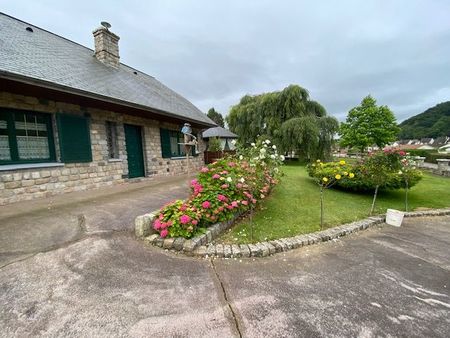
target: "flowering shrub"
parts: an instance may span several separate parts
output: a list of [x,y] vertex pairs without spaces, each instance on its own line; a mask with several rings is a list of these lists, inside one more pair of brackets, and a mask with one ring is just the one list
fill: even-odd
[[[398,189],[406,187],[405,177],[407,176],[408,186],[411,187],[419,182],[422,177],[421,172],[415,168],[413,161],[404,152],[392,150],[387,150],[369,154],[369,156],[356,164],[348,165],[348,170],[354,174],[354,179],[341,179],[336,182],[336,186],[346,189],[357,191],[373,191],[378,185],[380,189]],[[315,163],[308,166],[308,172],[310,176],[315,178],[323,176],[329,175],[339,162],[329,162],[321,165]]]
[[277,154],[276,147],[270,144],[270,140],[260,140],[249,149],[237,146],[236,154],[219,160],[202,168],[195,179],[191,181],[191,195],[187,200],[183,201],[178,200],[164,207],[160,210],[158,218],[154,223],[154,228],[160,233],[161,237],[172,237],[181,236],[187,238],[194,236],[197,230],[212,224],[230,219],[237,213],[244,212],[248,210],[256,204],[258,200],[264,199],[270,192],[273,186],[278,183],[279,167],[285,158]]
[[320,188],[320,225],[322,230],[324,222],[324,190],[332,186],[341,182],[350,181],[355,177],[351,167],[343,160],[336,162],[324,163],[320,161],[322,160],[317,160],[316,163],[311,164],[308,169],[309,173],[316,181]]
[[310,176],[314,178],[320,186],[324,188],[328,188],[335,184],[341,184],[344,182],[350,182],[354,179],[355,175],[352,166],[348,164],[343,160],[336,162],[332,162],[324,163],[317,159],[316,163],[310,164],[307,169]]

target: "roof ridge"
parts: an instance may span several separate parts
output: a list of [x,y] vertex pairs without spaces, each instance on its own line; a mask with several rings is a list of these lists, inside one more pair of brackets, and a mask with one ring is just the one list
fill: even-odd
[[[86,49],[94,53],[95,53],[94,49],[90,48],[70,39],[52,32],[48,30],[22,20],[17,18],[13,16],[0,11],[0,15],[3,15],[17,21],[36,28],[40,30],[67,41],[73,44],[77,45]],[[155,77],[144,72],[138,69],[128,65],[122,62],[119,62],[120,64],[133,70],[153,78],[156,79]]]

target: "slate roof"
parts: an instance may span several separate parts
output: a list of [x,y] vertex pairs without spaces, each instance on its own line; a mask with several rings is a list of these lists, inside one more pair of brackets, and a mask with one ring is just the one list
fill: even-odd
[[[86,94],[97,99],[123,104],[146,110],[155,110],[164,115],[196,122],[206,126],[217,125],[189,101],[164,85],[153,77],[139,71],[121,63],[118,69],[106,66],[95,58],[93,50],[0,12],[0,78],[4,78],[33,83],[82,95]],[[26,31],[26,27],[31,27],[33,32]]]
[[203,138],[217,137],[226,138],[238,138],[238,136],[230,131],[224,128],[220,127],[212,127],[214,128],[210,128],[204,131],[202,135]]

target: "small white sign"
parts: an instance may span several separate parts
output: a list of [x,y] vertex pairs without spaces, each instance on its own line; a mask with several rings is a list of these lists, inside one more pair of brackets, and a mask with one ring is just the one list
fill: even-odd
[[386,218],[386,223],[393,226],[400,227],[402,223],[404,216],[404,212],[392,209],[387,209]]

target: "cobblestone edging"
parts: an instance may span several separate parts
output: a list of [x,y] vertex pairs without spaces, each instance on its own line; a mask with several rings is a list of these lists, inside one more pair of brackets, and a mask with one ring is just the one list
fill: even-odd
[[[325,230],[309,234],[250,244],[230,245],[212,243],[219,235],[233,224],[235,218],[229,221],[216,224],[208,228],[208,231],[203,235],[187,240],[183,238],[168,238],[164,239],[160,238],[158,234],[153,234],[142,238],[147,243],[169,250],[181,252],[188,256],[207,257],[229,258],[252,257],[265,257],[280,252],[284,252],[304,246],[315,244],[332,240],[362,230],[384,223],[385,219],[385,215],[371,217]],[[436,216],[450,215],[450,208],[425,211],[406,212],[404,217]]]

